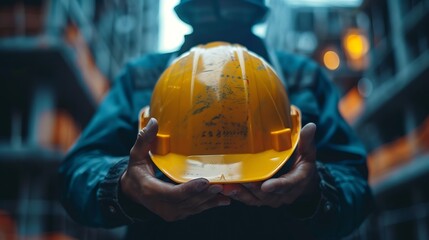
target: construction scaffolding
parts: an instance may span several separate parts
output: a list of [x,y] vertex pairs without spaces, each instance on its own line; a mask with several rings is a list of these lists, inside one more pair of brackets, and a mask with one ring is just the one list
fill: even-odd
[[157,50],[159,2],[155,0],[105,0],[101,1],[89,0],[26,0],[22,1],[1,1],[0,6],[0,69],[3,85],[0,91],[2,112],[0,130],[0,180],[3,184],[0,196],[0,238],[13,239],[117,239],[124,235],[124,229],[100,230],[83,227],[73,222],[58,201],[57,169],[65,153],[75,141],[83,128],[87,125],[104,95],[108,90],[115,76],[125,62],[144,53]]

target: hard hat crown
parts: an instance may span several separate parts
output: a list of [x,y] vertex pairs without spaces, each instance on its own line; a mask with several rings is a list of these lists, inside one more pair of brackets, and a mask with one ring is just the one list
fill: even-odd
[[[245,163],[258,156],[262,159],[259,164],[263,164],[268,156],[277,157],[278,161],[274,168],[279,168],[289,157],[296,146],[300,126],[298,110],[290,105],[285,88],[273,69],[263,59],[239,45],[234,45],[218,42],[195,47],[181,56],[163,73],[154,89],[151,102],[150,111],[146,110],[146,120],[149,116],[157,118],[159,125],[159,129],[156,148],[152,149],[152,153],[155,163],[163,161],[168,165],[168,158],[177,160],[177,156],[181,156],[186,165],[191,161],[212,164],[225,167],[234,163]],[[230,181],[245,181],[242,179],[235,179],[230,175]],[[161,166],[161,170],[166,169]]]

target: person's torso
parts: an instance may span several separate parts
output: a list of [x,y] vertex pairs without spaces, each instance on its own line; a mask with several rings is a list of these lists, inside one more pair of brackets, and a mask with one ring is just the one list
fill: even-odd
[[[302,240],[305,233],[305,227],[298,221],[293,220],[284,209],[277,209],[266,207],[249,207],[234,201],[230,206],[211,209],[195,216],[190,217],[184,221],[169,223],[160,220],[147,223],[136,223],[129,228],[128,239],[142,238],[147,239],[222,239],[275,239],[279,238],[294,239],[296,235]],[[283,78],[287,87],[288,95],[291,103],[297,106],[302,111],[302,123],[317,122],[317,100],[311,89],[317,79],[316,65],[306,58],[286,53],[276,53],[278,60]],[[137,129],[140,109],[150,104],[153,89],[158,79],[171,61],[172,54],[153,54],[144,56],[130,63],[130,78],[133,85],[132,100],[134,116],[133,123]],[[166,181],[170,181],[158,169],[157,176]]]

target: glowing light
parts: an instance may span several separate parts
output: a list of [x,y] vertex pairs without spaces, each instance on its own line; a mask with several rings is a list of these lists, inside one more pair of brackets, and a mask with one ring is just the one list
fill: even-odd
[[337,70],[340,65],[340,59],[338,55],[335,51],[329,50],[325,52],[323,56],[323,62],[327,69],[328,68],[330,70]]
[[182,22],[178,17],[174,11],[174,7],[179,3],[179,0],[160,0],[160,14],[159,19],[160,23],[159,42],[159,51],[164,52],[169,52],[177,50],[184,42],[184,35],[188,34],[192,32],[192,28],[188,25]]
[[348,54],[349,57],[353,59],[359,59],[363,57],[368,51],[368,42],[365,36],[364,36],[357,31],[349,31],[344,38],[344,45],[345,49]]

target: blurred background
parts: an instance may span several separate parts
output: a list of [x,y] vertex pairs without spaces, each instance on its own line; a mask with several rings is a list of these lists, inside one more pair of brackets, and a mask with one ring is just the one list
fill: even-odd
[[[132,58],[148,52],[165,52],[177,50],[183,41],[183,35],[192,31],[188,26],[180,22],[172,10],[179,0],[0,0],[0,7],[0,210],[0,239],[117,239],[124,235],[124,228],[106,230],[85,228],[73,222],[67,215],[57,200],[56,172],[61,159],[85,127],[123,64]],[[270,0],[271,12],[265,23],[255,26],[254,32],[265,38],[268,45],[275,49],[289,51],[309,56],[324,66],[341,93],[340,112],[360,136],[368,151],[369,180],[377,202],[377,209],[348,239],[429,239],[429,27],[429,0]]]

